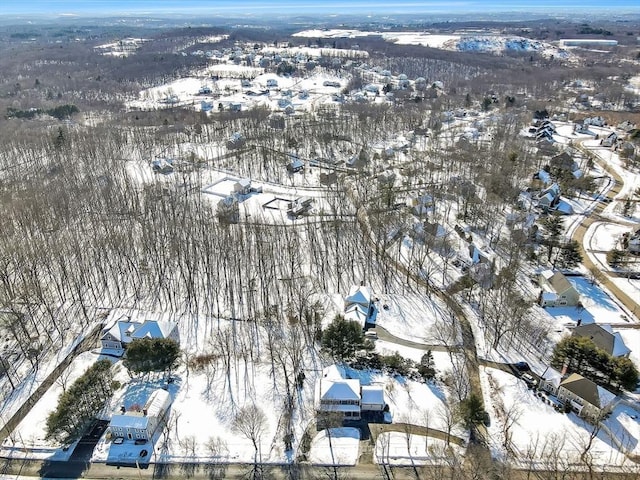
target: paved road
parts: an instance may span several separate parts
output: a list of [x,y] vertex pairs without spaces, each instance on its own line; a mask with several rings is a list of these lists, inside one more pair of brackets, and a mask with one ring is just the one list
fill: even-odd
[[[637,317],[640,313],[640,304],[629,296],[612,281],[609,274],[591,260],[587,253],[588,248],[585,244],[585,234],[589,227],[597,220],[604,209],[609,204],[600,202],[589,216],[585,217],[573,232],[572,239],[578,242],[583,259],[583,263],[588,270],[592,273],[599,283],[606,287],[627,310]],[[607,199],[612,200],[620,192],[624,183],[623,178],[619,175],[594,152],[583,147],[581,150],[609,173],[614,179],[614,185],[607,193]]]
[[428,350],[442,352],[457,352],[462,349],[458,346],[451,346],[431,344],[427,344],[404,339],[396,336],[392,334],[382,326],[376,324],[375,328],[368,330],[372,330],[376,332],[379,339],[403,346],[404,346],[426,351]]

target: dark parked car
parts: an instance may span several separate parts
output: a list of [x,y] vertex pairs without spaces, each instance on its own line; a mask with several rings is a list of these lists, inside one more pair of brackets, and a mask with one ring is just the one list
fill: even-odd
[[489,427],[491,423],[490,418],[490,417],[487,411],[483,411],[483,424],[487,427]]
[[136,439],[135,441],[135,445],[142,445],[147,443],[147,440],[145,439]]
[[516,363],[515,362],[514,366],[518,371],[522,372],[526,372],[531,370],[529,364],[523,361],[521,361]]

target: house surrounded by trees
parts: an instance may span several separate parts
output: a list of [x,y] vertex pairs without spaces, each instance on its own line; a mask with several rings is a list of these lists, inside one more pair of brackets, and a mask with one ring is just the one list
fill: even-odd
[[127,345],[136,339],[148,338],[157,339],[163,338],[173,340],[179,344],[179,333],[177,324],[172,321],[147,319],[143,320],[138,318],[135,316],[124,316],[117,320],[105,329],[100,339],[102,349],[114,350],[117,354],[122,355]]
[[571,282],[559,271],[546,270],[540,273],[538,280],[539,284],[542,289],[539,299],[539,303],[542,307],[569,306],[576,306],[579,302],[579,294]]
[[582,417],[596,420],[602,417],[603,414],[614,407],[618,400],[616,395],[577,373],[573,373],[561,382],[558,391],[558,399],[566,403]]

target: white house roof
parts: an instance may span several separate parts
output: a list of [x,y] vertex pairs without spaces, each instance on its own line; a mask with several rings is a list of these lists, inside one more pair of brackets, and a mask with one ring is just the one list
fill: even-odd
[[176,327],[175,322],[152,320],[146,320],[131,334],[131,338],[168,338]]
[[347,297],[345,299],[345,306],[353,304],[359,304],[366,305],[370,304],[371,300],[372,294],[370,287],[366,286],[352,286]]
[[555,301],[558,299],[558,295],[556,293],[552,292],[548,292],[544,291],[543,293],[542,291],[542,298],[544,301],[551,302]]
[[111,335],[117,340],[126,342],[128,337],[131,332],[131,328],[135,329],[139,324],[138,322],[124,321],[117,321],[105,334]]
[[346,308],[344,318],[350,320],[356,321],[360,323],[364,323],[367,319],[369,315],[367,308],[359,304],[352,304]]
[[161,417],[168,409],[171,404],[171,398],[169,394],[166,390],[160,389],[156,389],[150,396],[146,403],[145,408],[149,417]]
[[149,421],[149,417],[135,412],[137,414],[121,414],[113,415],[110,421],[109,425],[112,427],[130,428],[141,429],[146,429]]
[[384,392],[382,386],[363,386],[361,390],[362,404],[385,405],[384,396]]
[[619,332],[613,333],[614,337],[614,344],[613,349],[612,356],[616,357],[620,357],[625,356],[631,353],[631,351],[625,344]]
[[360,383],[358,379],[345,379],[337,381],[326,379],[320,379],[320,396],[321,400],[360,400]]
[[247,178],[240,178],[236,183],[242,187],[248,188],[250,186],[251,182],[251,180]]

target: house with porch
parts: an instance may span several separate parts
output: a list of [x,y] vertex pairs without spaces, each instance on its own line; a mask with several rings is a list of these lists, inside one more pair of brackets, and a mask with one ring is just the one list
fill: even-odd
[[359,420],[364,412],[383,412],[387,405],[384,399],[384,389],[382,385],[372,385],[362,386],[359,379],[344,378],[339,366],[333,365],[324,369],[321,377],[316,381],[315,390],[315,404],[317,412],[321,415],[325,413],[335,413],[341,415],[344,421]]
[[558,389],[557,398],[561,401],[570,406],[580,416],[592,420],[600,420],[606,412],[611,410],[620,401],[616,395],[577,373],[573,373],[561,382]]
[[543,307],[572,306],[576,306],[579,302],[579,295],[573,284],[559,271],[545,270],[539,274],[538,282],[542,290],[539,297],[539,304]]

